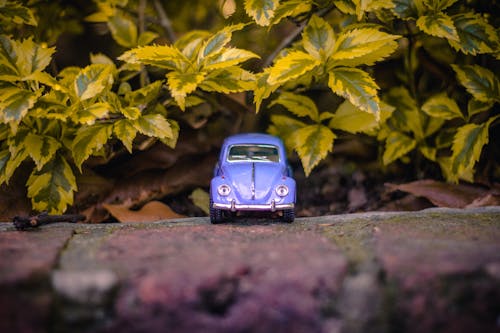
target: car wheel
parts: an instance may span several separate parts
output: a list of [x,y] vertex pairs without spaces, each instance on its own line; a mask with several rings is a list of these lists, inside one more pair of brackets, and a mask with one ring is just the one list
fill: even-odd
[[212,224],[218,224],[222,222],[223,222],[223,214],[222,210],[214,208],[213,207],[213,202],[211,199],[209,205],[210,205],[209,209],[210,213],[210,220]]
[[283,210],[283,214],[282,219],[284,222],[291,223],[294,221],[295,215],[294,209],[285,209],[287,210]]

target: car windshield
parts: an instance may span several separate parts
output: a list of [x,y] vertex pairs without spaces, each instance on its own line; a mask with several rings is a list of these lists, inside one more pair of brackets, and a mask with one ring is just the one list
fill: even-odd
[[228,157],[227,155],[227,160],[231,162],[238,161],[252,161],[275,162],[279,162],[279,155],[277,147],[272,145],[258,144],[243,144],[241,145],[234,145],[230,147]]

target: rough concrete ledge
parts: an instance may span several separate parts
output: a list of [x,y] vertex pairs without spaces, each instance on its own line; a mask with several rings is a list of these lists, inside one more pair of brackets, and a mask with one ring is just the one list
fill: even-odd
[[94,225],[59,223],[24,232],[16,231],[10,223],[0,223],[0,332],[328,332],[500,332],[500,206],[465,210],[435,208],[417,212],[380,212],[300,218],[290,225],[264,220],[238,220],[231,224],[210,225],[208,218],[193,218],[146,223],[110,224]]

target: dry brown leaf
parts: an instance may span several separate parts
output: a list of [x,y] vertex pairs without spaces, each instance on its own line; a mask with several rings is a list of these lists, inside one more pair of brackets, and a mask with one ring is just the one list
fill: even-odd
[[398,190],[410,193],[416,196],[424,197],[430,201],[435,205],[441,207],[464,208],[475,200],[483,197],[488,193],[488,189],[479,186],[460,184],[452,184],[431,180],[421,180],[404,184],[385,184],[391,192]]
[[500,206],[500,195],[490,193],[482,197],[475,199],[473,202],[466,206],[466,208],[486,207],[487,206]]
[[182,218],[186,216],[180,215],[173,211],[170,207],[163,203],[158,201],[151,201],[138,210],[131,210],[125,205],[103,204],[103,207],[109,211],[115,218],[121,222],[152,222],[167,219]]

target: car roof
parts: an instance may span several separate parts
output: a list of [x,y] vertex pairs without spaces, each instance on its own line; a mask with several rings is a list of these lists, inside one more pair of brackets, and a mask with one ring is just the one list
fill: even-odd
[[271,135],[259,133],[245,133],[243,134],[237,134],[226,138],[224,144],[226,146],[237,144],[269,144],[278,146],[282,147],[283,144],[280,138]]

